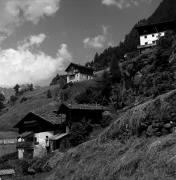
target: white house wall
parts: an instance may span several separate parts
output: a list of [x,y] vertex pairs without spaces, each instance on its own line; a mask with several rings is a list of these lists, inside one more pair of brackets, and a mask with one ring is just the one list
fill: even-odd
[[47,135],[50,139],[54,134],[54,133],[52,130],[51,132],[47,132],[35,133],[34,136],[37,140],[37,141],[39,144],[40,145],[44,147],[45,149],[46,145],[46,140],[45,142],[46,138]]
[[165,35],[165,32],[161,32],[159,33],[154,33],[140,36],[140,45],[143,46],[149,44],[154,44],[153,41],[157,42],[156,41],[160,38],[158,37],[161,37]]
[[49,139],[53,137],[54,133],[55,132],[40,132],[42,133],[38,133],[34,134],[34,136],[39,144],[34,146],[33,158],[34,157],[41,157],[45,155],[46,153],[46,136],[50,137],[49,138]]
[[67,78],[67,83],[72,82],[78,82],[86,80],[92,79],[92,76],[85,74],[80,73],[76,73],[74,77],[74,79],[70,79],[68,75]]

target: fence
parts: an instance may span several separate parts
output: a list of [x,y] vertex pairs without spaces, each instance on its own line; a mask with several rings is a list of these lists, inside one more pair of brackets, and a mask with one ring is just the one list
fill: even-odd
[[0,157],[8,154],[13,153],[17,151],[16,148],[17,143],[17,139],[0,139]]
[[17,143],[17,139],[0,139],[0,145],[5,144],[16,144]]

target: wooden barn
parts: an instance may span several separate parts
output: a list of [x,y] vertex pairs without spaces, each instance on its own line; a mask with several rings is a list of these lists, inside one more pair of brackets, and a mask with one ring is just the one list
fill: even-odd
[[90,122],[92,124],[99,124],[102,118],[102,113],[106,110],[104,106],[97,105],[81,104],[74,104],[62,103],[59,108],[57,112],[58,115],[65,114],[66,116],[66,123],[70,129],[72,123],[74,122],[78,122],[82,120],[83,119]]

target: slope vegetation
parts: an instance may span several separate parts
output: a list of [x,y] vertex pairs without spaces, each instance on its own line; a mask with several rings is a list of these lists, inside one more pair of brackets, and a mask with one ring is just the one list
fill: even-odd
[[176,135],[175,131],[176,121],[176,90],[162,95],[153,100],[150,100],[127,111],[120,117],[96,139],[82,144],[76,148],[70,150],[58,161],[58,165],[56,171],[55,180],[80,180],[84,179],[89,180],[133,180],[142,179],[149,180],[160,179],[171,180],[176,178]]
[[[59,86],[57,85],[55,86],[38,88],[33,91],[24,93],[23,95],[19,96],[18,100],[17,101],[14,105],[7,105],[6,109],[3,112],[0,117],[0,130],[3,131],[7,131],[11,130],[14,131],[13,126],[14,125],[23,117],[30,111],[32,111],[46,105],[50,103],[54,103],[57,97],[58,91],[59,93]],[[47,92],[49,89],[51,90],[52,98],[47,98]]]

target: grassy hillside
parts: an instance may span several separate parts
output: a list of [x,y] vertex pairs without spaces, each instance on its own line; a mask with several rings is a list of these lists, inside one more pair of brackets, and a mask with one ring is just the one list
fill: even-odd
[[[60,89],[59,85],[55,85],[47,87],[39,87],[36,89],[32,91],[27,92],[20,96],[19,97],[16,103],[13,105],[8,104],[6,108],[0,113],[0,131],[14,131],[13,126],[23,117],[30,111],[32,111],[47,105],[50,104],[56,103],[57,100],[58,102],[58,97],[61,91],[61,96],[65,96],[68,101],[72,102],[76,96],[82,92],[84,92],[87,88],[91,86],[91,87],[96,86],[96,81],[92,80],[89,81],[76,83],[62,90]],[[47,98],[47,91],[50,90],[52,95],[52,98]]]
[[153,100],[150,100],[127,111],[120,117],[96,139],[85,143],[73,149],[70,149],[62,158],[58,158],[58,165],[56,171],[55,180],[80,180],[84,179],[89,180],[144,180],[152,180],[156,179],[165,180],[174,180],[176,177],[175,173],[176,171],[175,165],[176,149],[176,135],[175,131],[176,113],[176,108],[175,104],[176,96],[176,90],[160,96]]
[[[12,128],[14,124],[15,124],[30,111],[32,111],[55,101],[54,99],[55,97],[59,91],[59,86],[57,85],[58,86],[42,87],[38,88],[33,91],[29,92],[27,92],[19,97],[15,105],[12,105],[8,104],[5,110],[1,113],[0,120],[0,131],[2,131],[15,130]],[[54,98],[47,98],[47,93],[48,89],[50,89],[52,94],[52,97]],[[25,99],[25,101],[21,100],[24,99]]]

